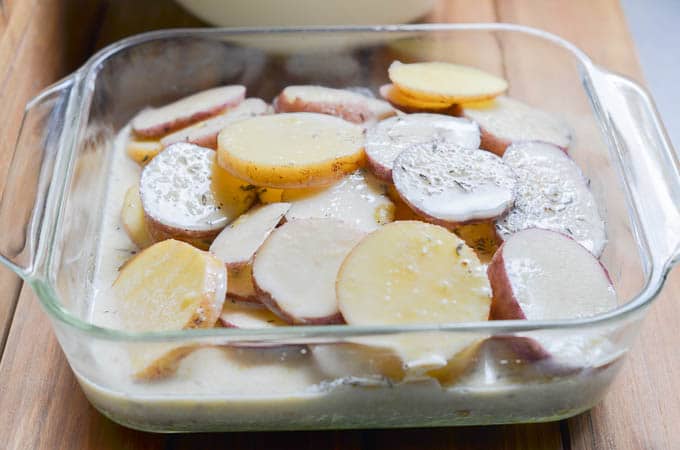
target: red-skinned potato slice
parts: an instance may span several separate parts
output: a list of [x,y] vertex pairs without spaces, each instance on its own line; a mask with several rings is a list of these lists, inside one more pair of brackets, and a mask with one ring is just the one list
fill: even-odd
[[336,343],[334,344],[316,345],[310,346],[310,350],[318,369],[331,379],[351,378],[360,380],[365,384],[374,383],[378,384],[385,383],[386,379],[393,381],[400,381],[406,376],[401,358],[391,349],[351,343]]
[[234,108],[228,109],[225,113],[193,125],[170,134],[162,138],[160,142],[165,147],[178,142],[186,142],[213,149],[217,149],[217,137],[220,131],[228,125],[236,121],[255,116],[269,114],[273,112],[272,107],[259,98],[248,98]]
[[413,98],[428,102],[449,103],[460,103],[484,100],[496,97],[507,90],[508,85],[505,80],[473,67],[441,62],[425,62],[405,64],[395,60],[388,69],[388,75],[393,84],[402,92]]
[[412,97],[401,91],[392,84],[386,84],[379,88],[380,95],[395,107],[404,112],[409,113],[433,113],[446,114],[456,116],[462,115],[462,110],[459,105],[446,102],[429,102]]
[[282,193],[282,201],[291,202],[291,206],[286,215],[287,220],[302,219],[316,217],[324,217],[342,220],[362,230],[369,232],[393,220],[394,216],[394,205],[386,194],[386,187],[364,170],[360,170],[346,177],[333,185],[326,188],[287,190]]
[[275,313],[290,324],[313,324],[342,323],[342,318],[338,310],[335,288],[336,275],[341,264],[347,254],[365,233],[341,221],[334,219],[311,218],[295,220],[287,222],[272,233],[256,254],[253,265],[253,276],[256,289],[262,302]]
[[[188,244],[173,240],[166,240],[147,248],[124,265],[112,287],[112,293],[117,303],[122,330],[135,332],[164,331],[197,328],[209,328],[214,326],[222,309],[227,287],[227,278],[224,264],[208,253],[201,251]],[[170,375],[177,367],[180,360],[191,352],[197,346],[189,345],[176,346],[168,343],[152,343],[143,345],[130,345],[131,366],[135,377],[139,379],[155,379]]]
[[517,178],[515,204],[508,214],[497,221],[497,229],[501,238],[506,239],[517,231],[530,228],[541,228],[553,230],[569,235],[597,256],[601,254],[606,244],[605,224],[600,215],[595,198],[590,190],[588,182],[575,162],[567,155],[554,145],[537,142],[521,142],[509,147],[503,157],[505,164],[511,167]]
[[571,141],[571,130],[567,124],[555,116],[508,97],[500,96],[493,101],[475,104],[463,104],[463,115],[479,124],[482,134],[481,148],[502,156],[508,146],[515,142],[528,141],[541,141],[555,145],[566,151]]
[[211,245],[209,251],[226,264],[227,268],[234,269],[242,267],[251,263],[253,256],[280,222],[292,205],[288,203],[274,203],[253,208],[245,213],[220,232]]
[[301,188],[326,186],[359,168],[365,157],[363,127],[336,117],[315,113],[284,113],[279,114],[255,117],[239,121],[231,124],[221,131],[218,137],[218,164],[232,174],[257,186],[279,188]]
[[421,113],[397,116],[382,121],[367,130],[365,149],[370,170],[379,178],[387,182],[392,182],[392,170],[394,162],[401,152],[416,145],[433,144],[453,145],[468,148],[478,148],[480,143],[480,136],[479,127],[470,120],[438,114]]
[[224,302],[219,321],[223,327],[232,328],[257,329],[288,325],[277,316],[263,306],[244,303],[228,298]]
[[150,234],[158,241],[170,237],[190,242],[206,249],[211,240],[229,223],[250,207],[254,203],[256,196],[254,189],[247,189],[247,184],[231,176],[215,164],[215,152],[209,149],[186,143],[178,143],[166,148],[143,169],[140,184],[140,194]]
[[277,112],[310,112],[327,114],[340,117],[348,121],[358,124],[380,120],[395,114],[394,109],[386,102],[347,90],[310,85],[288,86],[279,94],[274,103]]
[[[336,288],[339,308],[346,322],[351,325],[367,326],[373,325],[424,324],[484,321],[489,316],[490,290],[484,269],[472,250],[456,236],[442,227],[417,221],[401,221],[385,225],[363,239],[347,256],[338,274]],[[475,335],[426,333],[398,336],[380,336],[355,339],[366,345],[390,348],[402,359],[406,373],[417,376],[445,366],[479,338]]]
[[515,176],[510,168],[497,156],[483,150],[459,148],[446,144],[433,143],[413,146],[402,152],[395,161],[392,173],[395,187],[404,201],[415,211],[435,223],[447,226],[452,226],[488,220],[502,215],[513,205],[514,199]]
[[239,85],[231,85],[205,90],[161,107],[145,109],[132,119],[132,127],[135,135],[145,138],[158,138],[171,132],[220,113],[228,108],[236,106],[244,100],[246,87]]
[[127,234],[135,245],[139,248],[146,248],[154,242],[148,230],[139,192],[139,188],[136,184],[126,192],[121,213],[121,221]]
[[228,275],[228,296],[240,302],[252,304],[257,304],[261,305],[258,294],[255,289],[252,274],[252,264],[247,264],[247,265],[239,267],[227,269]]
[[593,316],[614,309],[617,304],[615,291],[606,271],[599,261],[586,249],[568,236],[552,231],[533,228],[516,233],[505,241],[494,257],[487,270],[493,293],[490,318],[495,320],[514,319],[543,320],[573,319]]
[[127,143],[126,152],[130,158],[142,166],[151,161],[156,155],[162,151],[163,146],[159,141],[149,140],[140,140],[132,139]]

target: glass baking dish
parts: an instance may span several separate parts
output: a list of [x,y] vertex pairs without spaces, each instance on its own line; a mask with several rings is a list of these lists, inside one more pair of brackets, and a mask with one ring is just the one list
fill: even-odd
[[[462,425],[552,421],[572,416],[590,408],[601,399],[634,339],[647,307],[660,291],[667,273],[678,258],[680,240],[679,165],[651,100],[639,85],[594,65],[581,51],[559,37],[531,28],[505,24],[425,25],[288,29],[173,30],[150,33],[126,39],[97,53],[77,72],[49,88],[28,104],[0,209],[0,243],[2,259],[34,289],[49,316],[63,350],[88,399],[102,413],[121,424],[138,429],[163,432],[198,431],[321,429]],[[553,321],[503,321],[394,327],[314,326],[249,330],[222,328],[156,333],[129,333],[92,323],[93,284],[102,237],[103,207],[112,181],[108,173],[116,135],[138,110],[217,85],[235,83],[247,85],[249,95],[271,100],[286,84],[305,84],[367,88],[374,92],[387,81],[386,67],[393,61],[450,61],[479,67],[509,79],[510,95],[566,118],[575,132],[570,153],[588,177],[606,222],[609,241],[602,258],[619,293],[618,309],[589,319]],[[356,363],[361,357],[350,343],[390,338],[427,339],[437,342],[465,339],[477,343],[464,368],[446,367],[451,373],[437,380],[427,377],[404,383],[357,374]],[[135,382],[127,369],[129,352],[200,347],[184,359],[174,377],[153,382]],[[334,375],[317,370],[319,352],[331,358]]]

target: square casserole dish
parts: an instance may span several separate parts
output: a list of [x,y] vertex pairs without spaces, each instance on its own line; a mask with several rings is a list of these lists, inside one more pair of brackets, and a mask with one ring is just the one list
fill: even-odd
[[[551,421],[572,416],[590,408],[601,399],[632,343],[646,310],[661,290],[668,271],[677,260],[680,241],[679,166],[651,100],[639,85],[594,65],[581,51],[559,37],[534,29],[508,24],[466,24],[287,29],[176,30],[155,32],[126,39],[97,53],[79,70],[29,102],[0,209],[2,260],[33,287],[52,323],[61,346],[88,399],[102,413],[121,424],[138,429],[163,432],[196,431],[319,429],[467,425]],[[249,330],[222,328],[152,333],[128,333],[93,323],[93,302],[107,195],[116,180],[109,175],[116,135],[137,111],[149,105],[159,105],[209,87],[235,83],[247,86],[248,95],[270,100],[286,85],[301,84],[367,88],[374,92],[387,81],[387,68],[392,61],[447,61],[479,67],[509,80],[509,95],[562,116],[575,131],[570,153],[588,178],[607,227],[608,242],[602,258],[618,292],[619,308],[589,319],[552,321],[510,321],[402,326],[307,326]],[[398,384],[384,378],[364,378],[353,372],[359,357],[346,343],[387,337],[429,339],[435,342],[465,339],[478,344],[468,365],[447,381],[428,378]],[[201,346],[181,362],[176,374],[166,379],[142,383],[131,378],[129,358],[132,353]],[[548,352],[547,363],[521,351],[523,346],[538,342]],[[313,356],[320,353],[330,358],[332,370],[318,371]]]

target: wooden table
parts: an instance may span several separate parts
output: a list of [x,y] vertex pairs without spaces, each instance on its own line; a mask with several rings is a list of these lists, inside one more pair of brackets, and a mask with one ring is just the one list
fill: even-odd
[[[676,318],[680,316],[680,304],[672,295],[680,289],[680,273],[672,273],[662,297],[652,307],[639,339],[626,364],[604,401],[590,412],[562,422],[534,425],[370,431],[206,434],[196,435],[155,435],[124,429],[101,416],[88,404],[74,378],[57,343],[47,319],[31,291],[4,268],[0,272],[0,449],[190,449],[205,448],[302,449],[493,449],[680,449],[680,438],[673,429],[680,418],[680,355],[677,350]],[[0,103],[3,113],[0,130],[0,186],[4,184],[25,102],[49,84],[77,67],[92,51],[126,35],[161,27],[202,25],[168,0],[109,0],[94,2],[71,0],[0,0]],[[562,36],[584,49],[597,63],[642,82],[641,72],[618,0],[526,1],[516,0],[488,1],[441,0],[428,20],[443,22],[511,22],[542,28]]]

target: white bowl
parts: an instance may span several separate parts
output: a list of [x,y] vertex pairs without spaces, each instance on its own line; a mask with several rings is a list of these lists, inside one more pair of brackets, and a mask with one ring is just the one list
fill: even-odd
[[238,26],[248,27],[318,25],[356,25],[405,23],[424,16],[433,6],[434,0],[254,0],[176,0],[186,9],[201,19],[213,25],[229,27]]

